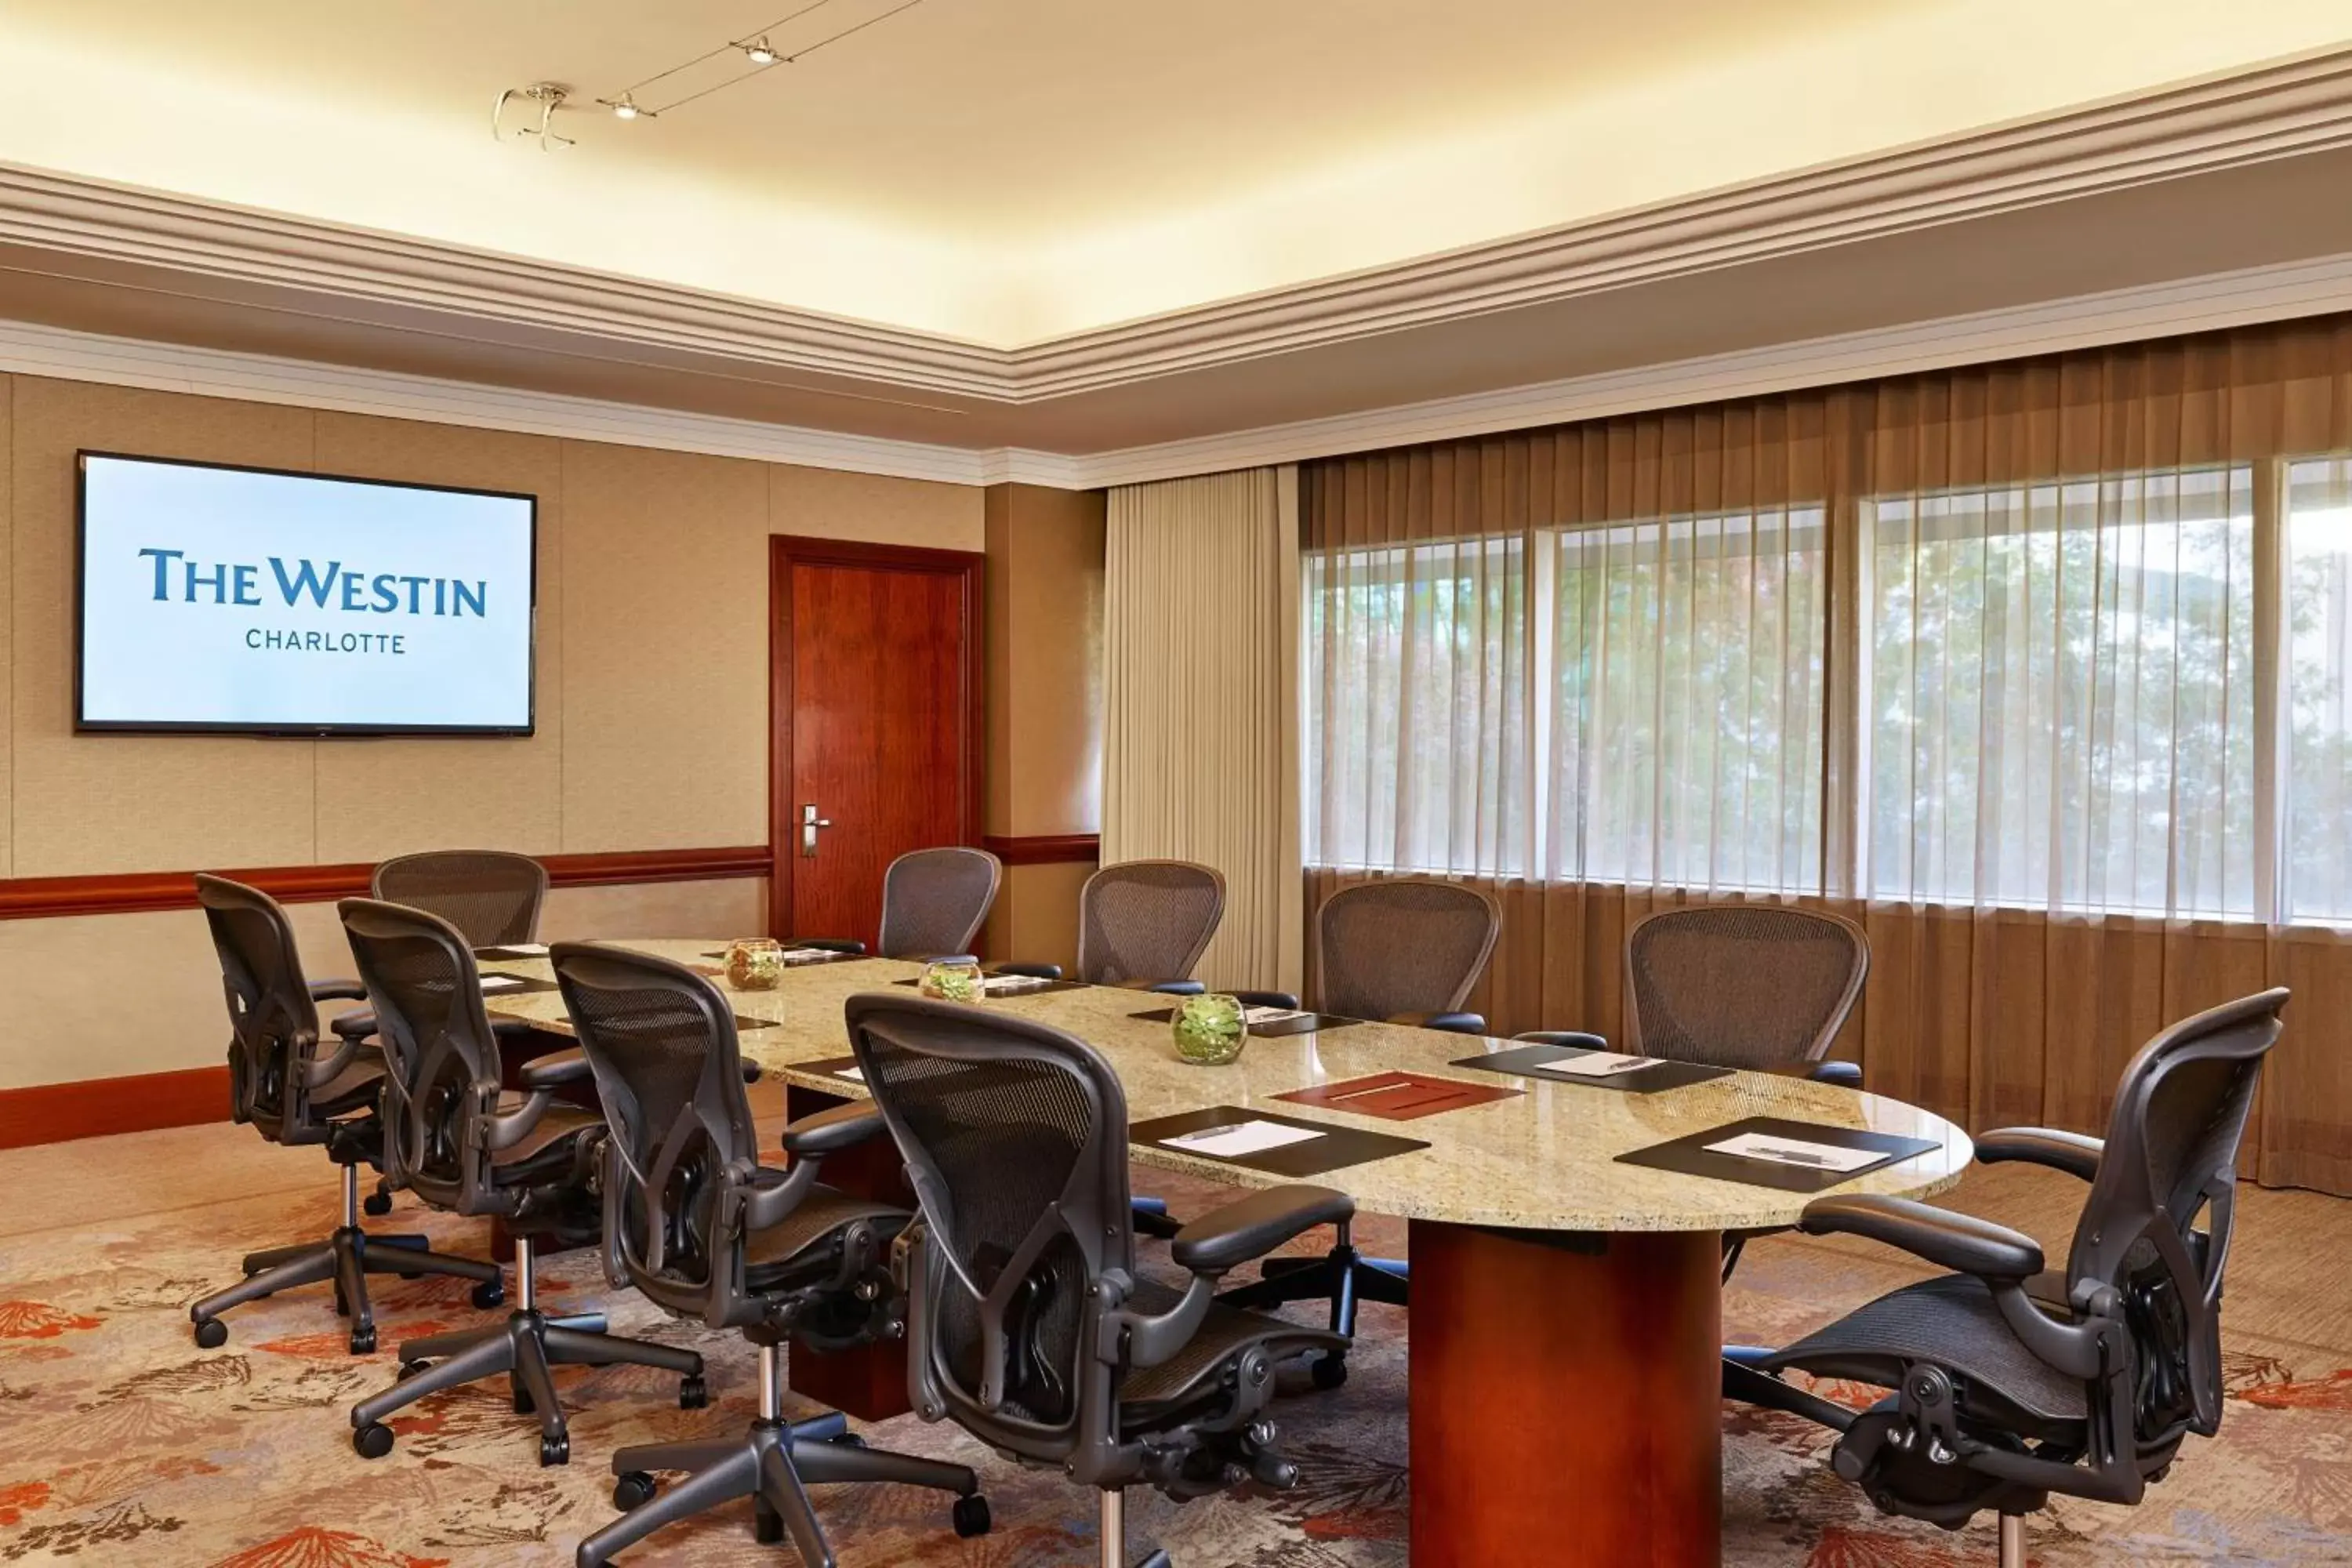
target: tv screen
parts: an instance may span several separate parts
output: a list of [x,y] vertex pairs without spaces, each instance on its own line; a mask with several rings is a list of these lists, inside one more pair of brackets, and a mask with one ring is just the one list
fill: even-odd
[[86,731],[303,734],[530,734],[533,726],[535,498],[88,453],[80,454],[77,728]]

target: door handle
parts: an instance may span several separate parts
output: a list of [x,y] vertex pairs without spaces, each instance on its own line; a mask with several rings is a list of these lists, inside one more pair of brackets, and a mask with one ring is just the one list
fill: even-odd
[[831,819],[819,816],[817,805],[806,803],[803,807],[801,852],[803,858],[816,858],[818,851],[818,829],[832,827]]

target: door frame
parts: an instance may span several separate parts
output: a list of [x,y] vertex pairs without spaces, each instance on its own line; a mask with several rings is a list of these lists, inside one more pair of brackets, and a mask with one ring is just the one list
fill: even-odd
[[985,716],[984,553],[971,552],[778,534],[770,536],[769,661],[769,836],[772,864],[768,924],[773,936],[829,935],[790,931],[798,827],[790,801],[793,702],[792,570],[797,563],[908,570],[960,578],[963,632],[959,655],[962,689],[954,700],[963,722],[958,816],[942,842],[978,846],[982,837],[987,748]]

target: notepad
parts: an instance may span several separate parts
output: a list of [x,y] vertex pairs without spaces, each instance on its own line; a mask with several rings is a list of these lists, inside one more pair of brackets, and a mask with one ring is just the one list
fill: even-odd
[[1866,1148],[1853,1148],[1791,1138],[1748,1132],[1704,1146],[1711,1152],[1782,1165],[1845,1173],[1885,1161],[1884,1152]]
[[861,1082],[865,1081],[862,1068],[855,1066],[833,1069],[833,1076]]
[[1301,1009],[1261,1005],[1244,1008],[1244,1017],[1246,1024],[1255,1025],[1284,1021],[1304,1016]]
[[1603,1051],[1589,1051],[1579,1055],[1560,1058],[1528,1069],[1542,1075],[1563,1075],[1596,1079],[1609,1078],[1658,1065],[1659,1058]]
[[485,994],[499,993],[525,987],[528,983],[521,977],[499,974],[479,976],[480,990]]
[[1259,1120],[1224,1125],[1161,1140],[1163,1145],[1184,1152],[1226,1159],[1235,1159],[1320,1138],[1326,1135],[1318,1131]]
[[794,948],[784,950],[782,954],[782,961],[789,964],[799,964],[829,961],[840,955],[833,950],[814,948]]
[[984,992],[992,994],[1022,992],[1041,989],[1053,985],[1055,982],[1037,976],[1012,975],[999,975],[985,977],[982,983]]

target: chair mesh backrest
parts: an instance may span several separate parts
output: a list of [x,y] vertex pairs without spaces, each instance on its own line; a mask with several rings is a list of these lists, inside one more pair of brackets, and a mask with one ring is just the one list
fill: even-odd
[[479,1213],[491,1199],[490,1152],[474,1131],[479,1121],[496,1110],[500,1087],[500,1064],[469,942],[454,925],[427,911],[376,900],[345,900],[338,906],[362,979],[377,1016],[386,1068],[386,1173],[438,1206]]
[[376,868],[371,883],[376,900],[426,910],[453,924],[474,948],[533,942],[549,881],[544,867],[529,856],[492,849],[421,852],[384,861]]
[[1108,1064],[1081,1040],[1041,1025],[919,998],[865,994],[848,1000],[849,1033],[867,1084],[899,1144],[932,1237],[953,1276],[938,1289],[928,1357],[968,1416],[1017,1429],[1024,1442],[1073,1436],[1085,1415],[1079,1398],[1089,1290],[1107,1267],[1133,1272],[1123,1091]]
[[2183,1429],[2211,1433],[2222,1412],[2219,1306],[2232,1225],[2238,1158],[2264,1058],[2282,1032],[2279,1015],[2290,994],[2280,987],[2208,1010],[2164,1029],[2143,1048],[2124,1071],[2097,1173],[2081,1213],[2067,1267],[2074,1292],[2106,1287],[2120,1292],[2138,1351],[2136,1431],[2143,1445],[2177,1439]]
[[1223,877],[1212,868],[1177,860],[1142,860],[1104,867],[1088,879],[1080,900],[1076,979],[1098,984],[1187,979],[1214,935],[1224,910],[1225,888]]
[[235,1114],[274,1139],[289,1136],[311,1122],[306,1074],[317,1053],[319,1021],[287,915],[276,900],[256,889],[224,879],[198,873],[196,889],[219,960],[232,1029],[231,1059]]
[[1723,904],[1662,910],[1637,922],[1627,937],[1627,1050],[1650,1056],[1732,1068],[1768,1069],[1819,1059],[1827,1053],[1860,992],[1868,968],[1868,943],[1859,926],[1834,916],[1780,906]]
[[740,1246],[723,1254],[718,1236],[718,1192],[730,1161],[758,1162],[758,1139],[744,1087],[733,1011],[709,980],[684,966],[660,958],[584,943],[557,943],[551,959],[581,1047],[593,1068],[619,1166],[606,1165],[606,1182],[620,1181],[625,1190],[607,1194],[608,1249],[630,1281],[663,1304],[725,1323],[749,1302],[740,1290]]
[[969,953],[996,895],[1002,873],[1001,861],[985,851],[962,846],[916,850],[897,858],[886,871],[878,952],[888,958],[919,959]]
[[1499,932],[1499,909],[1486,894],[1460,884],[1425,879],[1396,878],[1365,883],[1335,891],[1322,905],[1318,921],[1318,1006],[1331,1015],[1377,1020],[1402,1014],[1451,1011],[1461,1007],[1484,971]]

